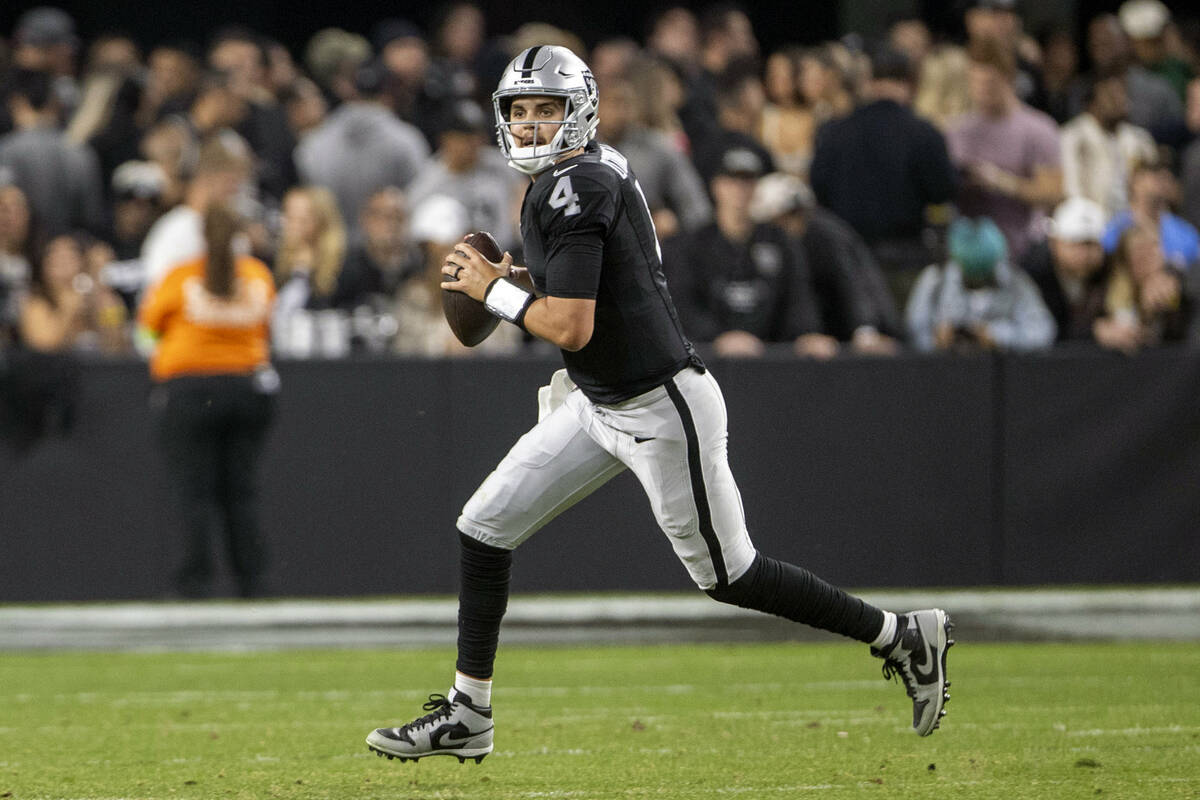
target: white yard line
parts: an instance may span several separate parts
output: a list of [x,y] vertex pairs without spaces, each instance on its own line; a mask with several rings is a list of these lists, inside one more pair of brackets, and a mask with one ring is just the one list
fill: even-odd
[[[454,598],[366,600],[274,600],[247,602],[140,602],[58,605],[0,606],[0,651],[37,649],[244,650],[302,647],[417,647],[453,645],[458,605]],[[880,607],[898,610],[938,605],[951,611],[963,627],[986,631],[975,638],[1106,639],[1139,638],[1200,640],[1200,587],[1088,589],[1065,588],[904,591],[865,591],[862,597]],[[505,621],[506,643],[585,643],[747,639],[755,636],[779,638],[791,629],[782,621],[690,593],[645,595],[545,595],[513,597]]]

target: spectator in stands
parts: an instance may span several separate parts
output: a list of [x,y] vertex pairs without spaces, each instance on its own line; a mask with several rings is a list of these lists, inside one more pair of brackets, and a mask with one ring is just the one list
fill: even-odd
[[1193,67],[1184,60],[1172,54],[1167,50],[1165,32],[1171,18],[1170,11],[1158,0],[1126,0],[1119,9],[1118,18],[1123,30],[1129,38],[1134,59],[1151,73],[1165,79],[1181,99],[1185,96],[1187,82],[1194,76]]
[[674,150],[685,155],[693,154],[693,150],[678,115],[685,101],[686,89],[683,81],[677,72],[665,61],[656,57],[648,57],[641,60],[628,78],[639,101],[637,107],[637,122],[648,129],[662,134]]
[[194,170],[199,150],[199,145],[190,127],[184,119],[178,116],[169,116],[146,131],[139,144],[140,154],[149,162],[160,168],[166,180],[162,202],[165,207],[173,207],[183,200],[188,178]]
[[1128,207],[1128,187],[1131,170],[1136,163],[1153,160],[1157,154],[1153,139],[1148,132],[1126,122],[1128,103],[1125,80],[1121,74],[1094,77],[1085,90],[1086,110],[1062,128],[1060,138],[1062,150],[1063,182],[1066,195],[1085,197],[1100,205],[1108,217]]
[[1036,284],[1056,324],[1058,341],[1093,341],[1095,321],[1105,314],[1105,302],[1111,270],[1100,242],[1105,222],[1104,210],[1096,203],[1083,197],[1070,197],[1057,207],[1051,220],[1047,239],[1033,244],[1027,251],[1021,265]]
[[264,37],[260,42],[266,57],[266,71],[264,87],[268,92],[278,100],[280,92],[302,77],[302,73],[287,46],[275,39]]
[[346,260],[344,271],[349,274],[361,276],[375,298],[377,306],[390,305],[401,282],[420,270],[424,264],[423,254],[409,236],[408,225],[408,203],[403,192],[396,187],[384,187],[372,194],[363,205],[359,216],[357,233],[353,238]]
[[1181,272],[1187,272],[1200,258],[1200,235],[1196,228],[1169,210],[1174,178],[1167,167],[1151,162],[1137,164],[1130,178],[1130,200],[1128,209],[1119,213],[1110,220],[1102,241],[1106,252],[1112,253],[1117,250],[1120,237],[1125,230],[1134,225],[1150,226],[1158,230],[1160,246],[1168,263]]
[[902,307],[919,271],[940,258],[927,243],[927,207],[947,204],[953,197],[956,178],[943,135],[930,123],[916,116],[910,108],[916,78],[905,54],[884,45],[873,57],[873,75],[862,104],[847,116],[826,123],[818,132],[811,171],[812,187],[820,204],[848,223],[868,242],[884,272],[898,308]]
[[960,117],[970,111],[970,98],[967,78],[969,61],[964,49],[955,45],[943,44],[934,48],[924,61],[919,76],[913,106],[914,111],[944,132]]
[[148,56],[145,83],[136,120],[142,128],[149,128],[165,115],[184,112],[198,86],[201,73],[196,45],[185,42],[176,42],[155,47]]
[[233,90],[233,80],[226,72],[210,70],[201,77],[197,90],[190,100],[185,112],[177,117],[188,125],[194,138],[199,142],[216,132],[228,129],[233,130],[243,126],[249,114],[249,107],[246,101]]
[[280,243],[275,259],[275,281],[281,288],[276,313],[286,313],[293,308],[320,308],[339,307],[338,284],[346,256],[346,226],[337,210],[337,204],[329,190],[318,186],[297,186],[283,197]]
[[76,76],[80,42],[76,34],[74,19],[62,9],[44,6],[27,10],[18,20],[13,33],[12,65],[19,71],[24,70],[47,73],[50,77],[52,99],[62,117],[67,118],[74,112],[79,100],[79,89]]
[[857,77],[853,58],[844,45],[836,42],[829,42],[805,51],[801,59],[800,78],[800,89],[818,127],[825,122],[848,114],[854,108]]
[[429,147],[437,146],[438,123],[447,115],[447,105],[456,99],[453,85],[447,81],[451,77],[432,71],[429,46],[420,29],[408,20],[398,19],[387,19],[375,26],[373,38],[374,47],[384,71],[384,92],[386,105],[402,120],[411,124],[421,131]]
[[140,51],[132,40],[122,35],[110,34],[96,40],[89,49],[89,58],[79,106],[67,125],[66,132],[68,141],[89,147],[97,155],[106,201],[112,199],[107,191],[113,172],[119,164],[138,157],[138,145],[141,133],[136,117],[141,100],[142,88]]
[[1149,131],[1157,137],[1163,131],[1177,125],[1183,116],[1183,105],[1179,96],[1166,80],[1133,61],[1128,40],[1116,16],[1111,14],[1104,14],[1093,18],[1089,24],[1087,34],[1088,53],[1094,72],[1101,74],[1117,72],[1125,74],[1129,111],[1128,118],[1131,123]]
[[473,100],[462,99],[447,107],[448,117],[439,124],[439,147],[433,158],[426,162],[408,189],[409,198],[414,206],[437,193],[458,199],[468,209],[470,229],[491,232],[503,251],[517,247],[520,241],[518,225],[520,203],[529,182],[509,167],[496,147],[490,145],[493,141],[491,119]]
[[483,342],[473,348],[468,348],[459,342],[444,320],[440,284],[444,279],[441,272],[446,254],[471,229],[469,211],[460,201],[444,195],[431,195],[413,207],[411,238],[421,247],[422,258],[420,268],[403,282],[395,296],[395,313],[398,329],[392,348],[398,354],[430,357],[467,356],[474,354],[511,354],[521,346],[522,332],[513,325],[501,325]]
[[666,133],[648,128],[638,120],[640,105],[661,102],[658,96],[640,97],[634,85],[622,76],[601,84],[598,139],[616,148],[627,158],[644,194],[660,239],[666,239],[678,232],[695,230],[712,220],[712,207],[702,181],[691,161],[675,148]]
[[453,97],[471,98],[481,103],[490,99],[490,87],[496,84],[508,56],[486,38],[486,18],[479,6],[473,2],[460,0],[444,5],[434,25],[434,53],[433,71],[439,75],[438,83],[449,88]]
[[174,576],[174,590],[183,597],[203,597],[211,593],[214,572],[210,551],[210,520],[217,515],[240,597],[263,595],[267,560],[259,522],[257,495],[258,466],[273,413],[280,380],[269,365],[268,324],[275,292],[269,271],[264,263],[234,251],[239,222],[235,212],[224,204],[212,204],[203,215],[204,256],[178,265],[148,294],[139,313],[139,324],[158,341],[150,363],[160,414],[158,431],[183,528],[183,561]]
[[305,48],[305,62],[313,79],[329,96],[335,105],[360,97],[356,87],[356,77],[360,68],[370,61],[372,53],[370,45],[364,37],[336,28],[326,28],[317,32]]
[[1061,28],[1052,28],[1043,35],[1040,44],[1042,52],[1042,75],[1046,112],[1061,126],[1076,117],[1086,105],[1084,95],[1089,86],[1088,81],[1079,74],[1079,47],[1072,31]]
[[244,103],[245,114],[234,128],[247,142],[256,157],[255,177],[262,193],[271,198],[281,198],[285,190],[297,181],[291,152],[295,146],[286,115],[268,86],[268,57],[260,38],[248,29],[232,27],[219,30],[209,48],[208,66],[229,76],[229,90]]
[[145,274],[140,257],[146,238],[153,225],[164,211],[163,200],[167,180],[160,167],[152,162],[130,161],[118,167],[113,176],[113,206],[111,231],[105,242],[111,244],[112,256],[102,277],[105,283],[119,293],[132,311]]
[[14,131],[0,138],[0,173],[10,173],[12,182],[22,188],[40,224],[49,236],[79,229],[100,233],[104,226],[103,190],[97,158],[90,148],[73,143],[58,129],[59,107],[53,96],[50,73],[19,69],[13,77],[8,106],[15,125]]
[[903,334],[899,316],[883,275],[865,242],[848,224],[817,204],[812,190],[797,177],[783,173],[775,173],[758,180],[751,203],[751,215],[756,223],[771,222],[782,228],[800,249],[810,270],[821,317],[826,331],[841,341],[848,341],[855,352],[874,355],[891,355],[899,351],[897,337]]
[[699,72],[700,34],[698,20],[691,10],[682,6],[676,5],[665,8],[653,15],[649,22],[646,43],[647,49],[656,57],[663,59],[674,66],[687,79]]
[[514,55],[534,46],[543,45],[551,45],[564,47],[583,58],[588,58],[586,46],[581,38],[574,32],[543,22],[529,22],[521,25],[506,40],[508,57],[510,61]]
[[24,194],[16,185],[0,186],[0,349],[11,343],[15,335],[21,303],[29,288],[32,275],[31,258],[33,236],[30,210]]
[[19,338],[26,348],[43,353],[86,352],[120,353],[127,350],[129,341],[126,325],[126,309],[121,300],[88,270],[82,240],[73,234],[61,234],[50,239],[34,268],[30,291],[20,309]]
[[774,163],[770,154],[757,138],[765,102],[765,91],[755,65],[749,62],[737,62],[721,74],[716,84],[715,98],[717,110],[716,125],[709,128],[704,140],[693,139],[695,158],[702,176],[709,181],[725,152],[734,147],[752,150],[768,171],[775,171]]
[[1025,104],[1017,97],[1014,87],[1016,68],[1011,51],[992,41],[985,40],[970,50],[969,82],[973,111],[953,124],[947,135],[951,158],[964,175],[958,198],[959,211],[969,217],[984,216],[990,217],[1006,236],[1009,254],[1019,260],[1030,240],[1038,236],[1045,209],[1053,208],[1062,198],[1061,152],[1057,127],[1051,118]]
[[1106,315],[1095,323],[1094,332],[1096,340],[1105,347],[1131,353],[1143,347],[1182,340],[1186,337],[1191,310],[1187,296],[1183,293],[1184,278],[1182,273],[1167,264],[1157,226],[1138,223],[1123,230],[1113,256],[1113,272],[1109,282],[1105,305]]
[[350,354],[356,345],[353,314],[361,308],[365,315],[370,316],[372,299],[369,273],[345,270],[347,234],[332,194],[322,187],[299,186],[289,190],[284,199],[280,242],[275,258],[275,275],[279,290],[272,326],[276,344],[283,355],[298,358],[340,358]]
[[1044,111],[1044,92],[1040,64],[1040,55],[1036,43],[1024,33],[1022,18],[1018,12],[1016,0],[970,0],[963,19],[968,50],[985,43],[995,45],[1011,54],[1014,67],[1012,82],[1014,92],[1020,101]]
[[926,22],[918,16],[901,14],[888,25],[887,42],[891,47],[903,53],[908,59],[915,73],[919,75],[925,60],[933,50],[933,36]]
[[816,124],[812,112],[806,105],[800,87],[800,62],[803,51],[795,46],[772,53],[767,60],[764,83],[767,101],[762,113],[759,135],[780,170],[801,177],[807,176],[812,154]]
[[192,178],[187,185],[184,201],[158,219],[151,228],[144,241],[141,256],[145,286],[149,287],[158,281],[173,267],[181,262],[197,259],[204,254],[203,215],[212,204],[229,204],[241,191],[250,174],[252,155],[245,143],[236,133],[226,130],[210,138],[200,147]]
[[607,39],[597,43],[590,53],[589,64],[595,78],[599,84],[604,85],[621,79],[630,74],[641,57],[641,49],[633,39],[621,36]]
[[711,342],[719,357],[755,357],[764,354],[767,342],[791,343],[796,355],[828,359],[838,352],[837,340],[823,333],[810,276],[802,257],[783,230],[771,223],[755,224],[749,212],[756,182],[766,171],[761,157],[750,148],[735,147],[727,150],[716,164],[709,188],[715,200],[715,221],[692,234],[677,236],[663,243],[663,261],[684,329],[695,342]]
[[906,308],[906,319],[912,345],[921,351],[967,352],[981,350],[1029,351],[1049,347],[1055,339],[1055,323],[1032,279],[1008,261],[1006,240],[996,224],[986,218],[977,219],[959,218],[952,223],[948,232],[949,261],[931,265],[919,276]]
[[320,128],[307,136],[296,149],[295,156],[300,176],[304,183],[328,187],[335,194],[343,218],[355,219],[365,199],[378,188],[393,185],[405,188],[412,182],[430,152],[421,131],[396,117],[385,104],[385,75],[380,65],[372,64],[358,70],[356,80],[357,98],[345,102],[329,115]]
[[[758,57],[758,45],[749,18],[742,9],[730,3],[719,3],[706,8],[697,23],[698,47],[694,52],[699,55],[677,62],[686,72],[686,101],[679,110],[679,118],[688,137],[697,152],[709,146],[717,134],[718,98],[718,81],[734,64],[751,62]],[[674,8],[660,17],[659,25],[671,29],[675,37],[673,44],[678,45],[687,37],[688,18]],[[667,30],[661,30],[655,38],[659,45],[668,45]]]
[[1186,116],[1186,125],[1192,140],[1183,152],[1181,158],[1182,215],[1193,227],[1200,228],[1200,77],[1189,82]]
[[279,101],[284,110],[293,138],[298,142],[302,141],[306,136],[320,128],[328,113],[328,101],[316,83],[308,78],[300,76],[283,88],[279,94]]

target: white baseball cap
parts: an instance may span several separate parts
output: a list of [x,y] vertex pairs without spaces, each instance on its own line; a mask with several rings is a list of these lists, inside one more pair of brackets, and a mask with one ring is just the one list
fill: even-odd
[[1050,235],[1057,239],[1075,242],[1099,242],[1104,231],[1106,222],[1104,211],[1096,202],[1077,196],[1068,198],[1057,207],[1050,222],[1049,231]]
[[1119,20],[1122,28],[1129,37],[1137,39],[1146,39],[1156,37],[1160,35],[1170,18],[1170,13],[1166,6],[1159,0],[1127,0],[1121,6],[1118,13]]
[[440,244],[455,244],[470,230],[469,210],[458,199],[445,195],[433,195],[417,204],[413,210],[409,225],[411,239],[418,242],[432,242]]
[[808,211],[817,203],[810,187],[798,177],[783,173],[771,173],[761,178],[756,184],[749,209],[751,217],[757,222],[765,222],[773,220],[783,214],[795,211]]

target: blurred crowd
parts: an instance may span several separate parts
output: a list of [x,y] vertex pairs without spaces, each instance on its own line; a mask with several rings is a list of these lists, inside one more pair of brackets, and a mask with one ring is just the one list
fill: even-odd
[[[520,261],[519,209],[528,181],[505,164],[495,145],[491,93],[508,59],[535,43],[566,45],[590,63],[601,91],[599,138],[627,156],[653,214],[674,296],[688,335],[724,356],[756,356],[774,345],[814,359],[849,352],[1032,350],[1074,340],[1126,352],[1170,342],[1200,342],[1200,88],[1200,22],[1176,18],[1157,0],[1127,0],[1117,12],[1043,31],[1027,31],[1015,0],[975,0],[962,10],[962,37],[943,41],[919,18],[895,18],[877,41],[850,34],[839,40],[762,52],[748,14],[735,5],[666,9],[648,18],[641,36],[584,43],[579,34],[536,22],[496,36],[478,4],[452,1],[426,30],[405,19],[383,19],[366,36],[340,29],[321,29],[298,51],[246,27],[224,27],[202,42],[182,38],[150,47],[116,31],[82,42],[68,13],[48,6],[25,12],[0,48],[0,348],[121,355],[140,349],[133,323],[143,294],[175,266],[203,255],[202,215],[215,204],[234,206],[243,219],[244,249],[271,266],[278,293],[271,326],[274,352],[285,358],[337,358],[360,352],[439,356],[465,353],[441,319],[440,259],[467,231],[487,230]],[[538,346],[513,326],[504,326],[477,351],[510,354]]]

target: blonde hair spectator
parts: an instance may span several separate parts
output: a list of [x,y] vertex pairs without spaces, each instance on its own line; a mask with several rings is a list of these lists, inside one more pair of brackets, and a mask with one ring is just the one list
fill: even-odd
[[934,49],[922,62],[913,107],[917,113],[944,131],[951,121],[969,111],[971,103],[967,87],[968,58],[963,48],[951,45],[944,45]]
[[836,42],[829,42],[808,50],[801,56],[799,87],[817,123],[847,114],[853,108],[855,100],[854,91],[859,77],[857,62],[846,47]]
[[283,200],[283,229],[282,238],[275,262],[276,280],[282,284],[297,272],[307,272],[316,294],[329,296],[334,292],[346,251],[346,232],[344,223],[332,193],[323,187],[306,186],[289,189]]
[[565,47],[582,59],[588,59],[588,52],[581,38],[574,33],[543,22],[530,22],[520,26],[512,35],[510,41],[510,49],[513,54],[519,53],[528,48],[539,45],[553,45]]

